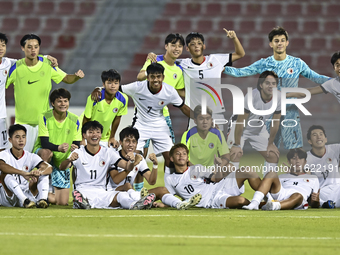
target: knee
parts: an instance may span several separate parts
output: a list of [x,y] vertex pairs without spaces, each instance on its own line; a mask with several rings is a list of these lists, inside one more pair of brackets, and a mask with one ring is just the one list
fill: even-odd
[[49,162],[50,162],[50,161],[53,156],[53,152],[51,150],[47,149],[41,149],[38,153],[38,154],[44,161]]
[[299,193],[295,193],[290,197],[296,201],[296,205],[298,205],[302,204],[303,200],[304,200],[303,196]]

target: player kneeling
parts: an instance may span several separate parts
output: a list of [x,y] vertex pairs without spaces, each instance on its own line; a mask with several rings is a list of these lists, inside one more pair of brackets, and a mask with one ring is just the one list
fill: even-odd
[[[262,210],[278,210],[301,209],[308,209],[308,204],[307,200],[311,193],[313,196],[317,195],[319,188],[319,182],[317,177],[305,172],[304,168],[306,164],[307,153],[301,149],[291,149],[287,155],[288,162],[290,163],[290,173],[278,176],[275,172],[269,172],[262,181],[251,202],[248,206],[244,206],[243,209],[252,210],[258,210],[261,201],[269,191],[275,201],[268,201],[262,208]],[[315,208],[319,208],[319,201],[312,201],[311,207]]]
[[75,176],[73,196],[74,200],[74,208],[80,209],[99,208],[107,209],[112,208],[135,209],[146,209],[151,207],[155,199],[155,194],[150,194],[138,200],[132,199],[127,192],[111,191],[106,191],[106,177],[109,169],[116,165],[121,168],[131,171],[141,160],[141,156],[130,152],[122,159],[116,151],[99,145],[100,140],[102,135],[103,127],[98,121],[91,121],[84,124],[82,128],[82,135],[87,141],[87,145],[73,151],[69,158],[63,161],[60,166],[60,170],[68,169],[73,164]]
[[49,175],[52,171],[52,166],[45,162],[37,155],[24,150],[26,143],[26,128],[21,125],[18,124],[10,126],[9,130],[9,140],[12,144],[12,148],[4,151],[0,152],[0,160],[1,180],[2,186],[0,186],[0,204],[9,207],[20,207],[31,208],[35,207],[42,208],[47,208],[48,204],[47,200],[49,187]]

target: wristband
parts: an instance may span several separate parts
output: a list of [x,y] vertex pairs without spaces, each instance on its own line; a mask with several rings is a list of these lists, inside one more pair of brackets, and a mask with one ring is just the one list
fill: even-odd
[[133,164],[134,162],[135,164],[135,160],[129,160],[129,162]]
[[153,169],[158,169],[158,165],[153,164]]
[[236,144],[234,142],[233,146],[236,147],[240,148],[242,146],[238,144]]

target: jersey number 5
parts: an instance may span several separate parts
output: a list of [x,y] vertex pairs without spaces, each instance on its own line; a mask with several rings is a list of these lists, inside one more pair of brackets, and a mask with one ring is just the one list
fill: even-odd
[[201,79],[205,78],[203,76],[203,70],[199,70],[199,78]]

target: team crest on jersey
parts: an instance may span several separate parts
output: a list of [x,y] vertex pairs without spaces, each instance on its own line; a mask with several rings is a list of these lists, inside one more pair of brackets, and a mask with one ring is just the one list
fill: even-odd
[[45,76],[45,72],[43,71],[41,71],[40,74],[41,77]]
[[103,160],[102,159],[99,163],[100,167],[103,167],[105,165],[105,161]]
[[114,108],[113,111],[113,113],[117,113],[118,112],[118,108]]
[[330,163],[328,164],[332,163],[332,159],[330,158],[328,158],[327,161],[327,163]]
[[191,178],[192,180],[196,180],[197,178],[196,174],[195,176],[194,174]]
[[177,74],[175,72],[173,75],[174,80],[175,79],[177,79]]
[[304,179],[305,182],[309,183],[310,182],[309,179]]
[[70,134],[70,129],[66,129],[65,131],[67,135]]
[[213,63],[212,62],[208,62],[207,65],[208,68],[213,68]]
[[162,100],[160,101],[159,102],[160,107],[161,106],[164,105],[164,101]]
[[288,68],[287,71],[288,74],[293,74],[294,72],[295,71],[291,68]]
[[134,171],[137,172],[138,172],[138,167],[135,167]]
[[212,143],[210,143],[209,146],[210,149],[213,149],[214,148],[214,144]]
[[29,169],[30,168],[26,165],[24,165],[22,169],[24,170],[22,171],[28,171]]
[[7,76],[7,72],[8,74],[7,70],[4,70],[3,72],[3,76]]

